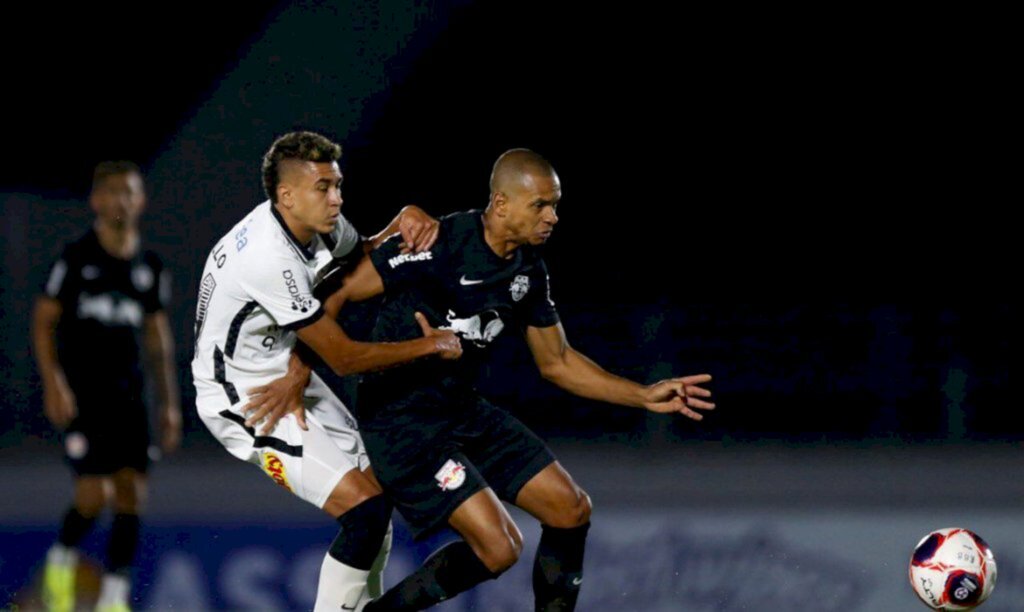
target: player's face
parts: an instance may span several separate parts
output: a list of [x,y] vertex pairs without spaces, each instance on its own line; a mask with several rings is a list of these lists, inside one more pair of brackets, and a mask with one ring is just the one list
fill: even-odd
[[132,172],[110,175],[94,186],[90,198],[90,205],[103,224],[119,228],[136,226],[145,204],[145,191],[142,177],[138,173]]
[[289,209],[294,217],[306,227],[317,233],[328,233],[334,229],[338,221],[342,204],[341,189],[342,175],[336,162],[304,162],[299,172],[293,173],[290,178],[289,201]]
[[561,195],[560,182],[556,174],[544,175],[527,174],[524,178],[521,188],[506,196],[509,198],[507,223],[509,232],[519,244],[541,245],[549,239],[558,220],[556,211]]

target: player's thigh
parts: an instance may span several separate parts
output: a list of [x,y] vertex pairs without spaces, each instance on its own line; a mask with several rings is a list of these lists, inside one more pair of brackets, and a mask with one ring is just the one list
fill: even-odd
[[121,468],[112,475],[113,490],[114,494],[113,501],[115,512],[124,513],[139,513],[146,502],[147,488],[147,480],[145,474],[134,468]]
[[492,405],[482,398],[478,398],[473,411],[474,418],[465,421],[456,429],[455,434],[466,454],[481,472],[488,483],[500,499],[510,503],[515,503],[521,489],[540,472],[557,460],[543,441],[520,421],[503,410]]

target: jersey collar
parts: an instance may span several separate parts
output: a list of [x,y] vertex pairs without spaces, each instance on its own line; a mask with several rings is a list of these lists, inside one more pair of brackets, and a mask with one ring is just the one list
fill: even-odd
[[294,235],[290,230],[279,212],[273,202],[270,202],[270,209],[274,217],[280,226],[281,229],[287,237],[294,248],[308,261],[313,260],[314,255],[307,246],[302,244]]

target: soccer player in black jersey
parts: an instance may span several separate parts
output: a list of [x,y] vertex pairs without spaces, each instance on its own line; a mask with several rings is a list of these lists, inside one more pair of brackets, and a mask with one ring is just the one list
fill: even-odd
[[502,155],[493,168],[488,209],[453,214],[442,220],[438,241],[429,251],[401,254],[397,238],[386,242],[348,276],[343,287],[329,299],[325,310],[335,314],[344,302],[386,294],[372,339],[378,343],[416,338],[420,332],[413,315],[425,323],[457,332],[465,351],[461,362],[423,361],[365,376],[359,387],[357,412],[364,440],[381,486],[418,535],[446,522],[464,538],[435,552],[419,569],[367,606],[366,610],[421,610],[499,575],[517,561],[523,538],[500,501],[511,502],[536,517],[544,526],[533,571],[536,610],[574,610],[582,578],[584,546],[591,515],[591,501],[537,436],[512,416],[481,398],[472,387],[473,365],[485,357],[490,343],[507,328],[522,329],[539,371],[548,380],[576,395],[662,413],[677,413],[700,421],[700,411],[714,408],[703,385],[712,378],[706,374],[669,379],[645,386],[609,373],[569,346],[549,291],[547,273],[538,248],[548,240],[556,224],[561,190],[558,176],[548,162],[532,151],[517,148]]
[[44,601],[50,610],[71,610],[74,605],[75,546],[88,534],[101,510],[108,505],[115,511],[97,610],[127,610],[131,568],[139,539],[139,515],[144,497],[150,438],[143,389],[140,347],[148,357],[160,402],[161,446],[166,453],[177,448],[181,433],[179,396],[173,362],[174,347],[165,309],[169,296],[169,276],[155,253],[141,249],[138,221],[145,204],[144,180],[138,168],[130,162],[102,162],[96,167],[89,202],[96,216],[94,226],[79,239],[68,244],[52,269],[34,308],[33,343],[43,388],[45,415],[63,434],[66,455],[75,474],[73,503],[65,515],[57,541],[48,552],[44,575]]

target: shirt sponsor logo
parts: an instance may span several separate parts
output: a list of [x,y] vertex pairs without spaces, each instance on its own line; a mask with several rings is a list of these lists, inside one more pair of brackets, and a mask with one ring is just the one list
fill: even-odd
[[403,254],[390,258],[388,261],[389,266],[393,269],[404,263],[429,260],[432,260],[432,251],[425,251],[420,253],[409,253]]
[[439,487],[443,490],[454,490],[458,488],[465,482],[466,474],[464,465],[449,458],[435,475],[435,480],[439,482]]
[[141,327],[143,316],[143,311],[141,306],[137,301],[123,297],[117,299],[111,294],[90,295],[82,294],[79,298],[77,310],[78,317],[82,319],[92,319],[109,326],[116,326],[125,325],[137,328]]
[[484,347],[491,343],[503,330],[504,324],[496,310],[488,310],[467,318],[458,318],[454,311],[449,310],[447,317],[448,325],[439,328],[451,330],[465,340],[471,341],[479,347]]
[[276,454],[269,452],[265,452],[262,457],[262,468],[271,478],[276,483],[289,491],[293,491],[288,480],[283,462]]
[[302,294],[297,286],[297,283],[291,270],[283,270],[282,275],[285,280],[286,287],[292,298],[292,302],[291,306],[292,310],[304,313],[308,312],[312,306],[312,297]]

